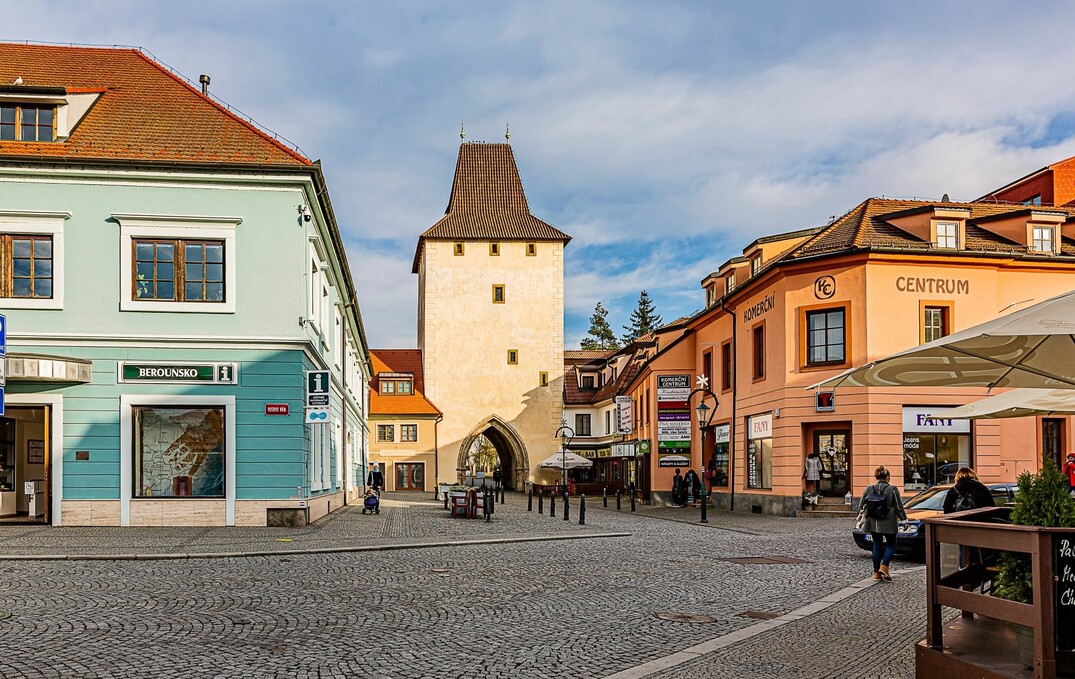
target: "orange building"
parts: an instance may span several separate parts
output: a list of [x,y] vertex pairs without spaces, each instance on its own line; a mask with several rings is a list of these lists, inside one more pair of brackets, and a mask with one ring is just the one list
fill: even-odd
[[[804,389],[844,370],[965,328],[1071,289],[1075,280],[1075,209],[979,202],[969,203],[912,201],[870,198],[827,226],[758,239],[702,281],[708,306],[683,324],[675,324],[621,390],[632,399],[635,427],[629,439],[650,452],[637,457],[642,492],[658,502],[667,501],[675,468],[705,470],[719,508],[789,515],[802,507],[804,458],[813,451],[822,455],[821,495],[858,498],[881,463],[892,470],[894,482],[911,491],[950,480],[959,466],[972,465],[985,481],[1011,480],[1036,466],[1040,450],[1060,459],[1071,447],[1072,417],[1048,417],[971,421],[945,420],[942,410],[985,397],[984,389],[841,388],[834,393]],[[718,402],[702,438],[696,416],[698,376],[704,376]]]
[[385,489],[391,491],[432,491],[436,484],[437,474],[437,426],[442,417],[442,412],[425,397],[421,350],[370,350],[373,372],[370,388],[369,423],[372,430],[370,435],[369,467],[379,466],[384,475]]
[[989,193],[977,200],[981,202],[1007,202],[1038,206],[1047,205],[1069,206],[1075,203],[1075,156],[1049,165]]

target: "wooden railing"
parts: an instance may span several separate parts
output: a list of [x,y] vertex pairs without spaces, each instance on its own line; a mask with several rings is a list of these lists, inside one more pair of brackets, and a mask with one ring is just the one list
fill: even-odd
[[[959,609],[967,616],[975,613],[989,618],[1033,629],[1033,676],[1037,679],[1053,679],[1058,676],[1058,667],[1069,667],[1074,656],[1070,650],[1057,650],[1057,622],[1075,613],[1075,602],[1063,598],[1063,588],[1069,587],[1075,595],[1075,572],[1059,571],[1066,582],[1058,580],[1055,565],[1075,561],[1075,554],[1063,559],[1058,548],[1075,546],[1075,531],[1068,529],[1010,525],[1010,507],[978,509],[926,520],[927,616],[927,636],[916,652],[916,673],[918,677],[941,676],[967,676],[967,664],[974,665],[972,648],[957,648],[956,643],[967,643],[966,637],[960,637],[945,649],[942,605]],[[1033,582],[1033,600],[1030,604],[999,598],[989,593],[989,585],[997,571],[988,559],[966,557],[978,553],[968,548],[1025,553],[1029,555]],[[962,546],[961,564],[950,573],[942,574],[941,547],[946,544]],[[1020,676],[1016,673],[999,672],[974,676]],[[990,640],[978,638],[972,641],[979,646],[988,645]],[[1059,605],[1061,618],[1056,617]]]

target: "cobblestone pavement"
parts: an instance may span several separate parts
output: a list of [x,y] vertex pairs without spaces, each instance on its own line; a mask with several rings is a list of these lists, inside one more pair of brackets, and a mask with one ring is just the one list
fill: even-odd
[[[5,677],[604,677],[759,624],[742,613],[786,614],[851,585],[870,572],[868,555],[851,543],[850,520],[803,520],[712,512],[710,525],[698,525],[693,511],[650,509],[636,513],[590,508],[585,526],[578,526],[576,505],[570,522],[525,512],[525,499],[498,506],[493,521],[452,519],[426,496],[387,496],[378,517],[345,510],[307,529],[109,529],[0,527],[0,554],[134,554],[295,550],[283,555],[159,560],[0,560],[0,676]],[[918,568],[889,583],[869,587],[831,607],[651,676],[704,677],[913,677],[913,642],[924,634],[923,573]],[[460,544],[388,551],[303,553],[299,550],[417,543]],[[578,539],[482,544],[479,540],[537,536]],[[881,647],[885,667],[865,668],[865,648]],[[743,557],[779,557],[803,563],[743,563],[726,560]],[[712,622],[694,623],[659,618],[662,613],[706,616]]]

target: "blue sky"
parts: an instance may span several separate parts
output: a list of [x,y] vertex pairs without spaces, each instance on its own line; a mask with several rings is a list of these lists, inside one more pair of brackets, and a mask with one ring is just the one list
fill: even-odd
[[1075,41],[1069,39],[1075,8],[1063,2],[719,2],[379,2],[187,1],[174,3],[85,0],[74,2],[3,2],[5,19],[0,40],[139,46],[190,79],[210,73],[213,93],[322,161],[345,241],[371,346],[415,347],[416,277],[409,272],[417,236],[444,214],[463,120],[470,140],[502,141],[506,122],[533,213],[574,236],[566,255],[566,341],[570,349],[585,335],[595,303],[601,300],[617,333],[645,288],[666,322],[703,306],[700,280],[759,236],[820,225],[873,195],[969,200],[1075,151]]

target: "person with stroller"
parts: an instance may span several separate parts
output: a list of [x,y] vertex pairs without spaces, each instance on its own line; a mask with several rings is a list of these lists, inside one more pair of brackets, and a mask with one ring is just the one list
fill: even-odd
[[368,512],[372,514],[379,514],[379,491],[373,487],[369,487],[366,491],[363,502],[363,506],[362,513],[364,514]]
[[367,485],[373,488],[379,492],[380,490],[384,488],[384,475],[379,466],[380,465],[371,465],[367,480]]

